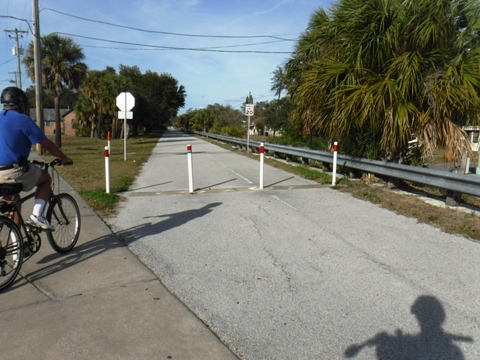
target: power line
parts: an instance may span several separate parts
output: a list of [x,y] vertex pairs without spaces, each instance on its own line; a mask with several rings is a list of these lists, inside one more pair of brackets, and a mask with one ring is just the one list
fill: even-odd
[[0,66],[2,66],[10,62],[15,60],[15,58],[13,58],[5,62],[0,64]]
[[214,35],[194,34],[190,34],[169,32],[152,30],[149,30],[121,25],[116,24],[103,21],[90,19],[70,14],[63,12],[50,8],[44,8],[41,10],[47,10],[61,14],[67,16],[91,22],[103,24],[111,26],[144,32],[169,35],[189,37],[215,38],[271,38],[279,40],[288,41],[297,41],[294,39],[289,39],[271,35],[244,35],[240,36],[226,35]]
[[34,31],[32,29],[30,24],[28,20],[20,18],[19,18],[12,16],[4,15],[0,15],[0,18],[9,18],[22,21],[26,22],[30,29],[30,33],[31,32],[33,36],[35,36]]
[[179,47],[175,47],[155,45],[143,44],[113,40],[97,38],[75,34],[66,33],[60,32],[55,32],[56,34],[68,36],[73,37],[77,37],[92,40],[120,44],[138,46],[166,50],[176,50],[191,51],[212,52],[235,53],[251,53],[274,54],[292,54],[292,52],[272,51],[250,50],[222,50],[218,49],[198,48]]
[[[229,45],[213,47],[207,47],[197,48],[200,50],[208,50],[226,48],[228,48],[250,46],[269,44],[280,42],[284,42],[282,40],[279,40],[275,41],[257,43],[243,44],[233,45]],[[89,45],[80,45],[83,47],[100,48],[105,49],[126,50],[131,50],[135,51],[136,50],[147,51],[151,50],[155,51],[162,50],[170,50],[168,49],[159,49],[137,48],[126,48],[112,47],[108,47]]]

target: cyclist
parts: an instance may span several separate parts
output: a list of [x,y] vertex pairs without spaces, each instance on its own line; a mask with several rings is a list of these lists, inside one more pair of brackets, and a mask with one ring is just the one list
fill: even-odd
[[[32,213],[27,221],[30,225],[47,230],[55,230],[43,216],[43,211],[51,190],[51,178],[48,172],[33,164],[29,164],[27,160],[32,144],[38,143],[52,155],[61,159],[63,165],[72,165],[73,161],[68,157],[51,141],[45,135],[28,114],[30,109],[28,99],[24,91],[15,87],[6,87],[1,94],[1,101],[4,110],[0,112],[0,183],[21,183],[24,191],[31,191],[36,185],[35,196],[35,202]],[[15,215],[14,222],[20,227],[20,217]]]

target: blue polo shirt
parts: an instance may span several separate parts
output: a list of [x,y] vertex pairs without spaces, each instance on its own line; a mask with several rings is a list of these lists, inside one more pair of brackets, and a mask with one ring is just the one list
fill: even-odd
[[0,165],[9,165],[15,163],[19,163],[21,155],[28,158],[32,144],[37,144],[47,137],[29,116],[12,110],[2,110],[0,113]]

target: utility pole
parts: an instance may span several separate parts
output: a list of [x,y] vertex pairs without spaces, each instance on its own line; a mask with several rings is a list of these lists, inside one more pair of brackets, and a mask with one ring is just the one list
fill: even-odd
[[[22,55],[24,49],[20,49],[19,44],[19,38],[23,38],[22,33],[27,33],[27,31],[24,31],[16,29],[14,30],[4,30],[7,34],[8,32],[10,38],[14,37],[16,42],[14,49],[14,54],[17,58],[17,73],[18,75],[17,80],[17,84],[16,84],[18,88],[22,89],[21,73],[20,60],[20,55]],[[14,33],[14,36],[11,35],[11,33]]]
[[[37,124],[43,132],[44,130],[43,112],[42,95],[41,60],[40,32],[39,15],[38,0],[32,0],[32,16],[34,32],[34,61],[35,83],[36,114]],[[43,154],[43,150],[41,145],[37,143],[36,148],[37,154],[41,155]]]
[[15,76],[15,81],[11,80],[10,81],[11,83],[15,83],[15,84],[18,88],[18,80],[17,73],[16,71],[14,72],[9,72],[9,74],[14,74]]

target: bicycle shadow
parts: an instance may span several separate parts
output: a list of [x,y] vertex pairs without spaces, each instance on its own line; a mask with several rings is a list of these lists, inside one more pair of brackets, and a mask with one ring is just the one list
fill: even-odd
[[[146,236],[157,234],[182,225],[197,218],[204,216],[212,211],[216,207],[223,203],[210,203],[198,209],[192,209],[176,213],[147,217],[144,219],[155,218],[163,218],[164,220],[154,223],[151,222],[143,224],[115,233],[106,235],[83,243],[78,245],[67,254],[60,254],[53,252],[44,256],[39,258],[40,253],[34,254],[32,258],[28,260],[34,262],[34,269],[29,269],[26,273],[26,277],[30,282],[34,282],[53,274],[67,269],[89,260],[104,253],[121,247],[122,248]],[[6,291],[12,291],[21,286],[26,284],[17,281]],[[48,245],[42,243],[42,247]]]
[[473,342],[472,338],[467,336],[451,334],[444,331],[442,325],[446,319],[446,314],[444,308],[439,300],[432,296],[419,296],[411,307],[411,312],[417,319],[420,329],[420,333],[414,335],[408,334],[404,334],[398,328],[393,336],[385,332],[380,332],[373,337],[360,344],[353,344],[346,349],[344,354],[346,358],[352,358],[357,356],[361,350],[367,347],[375,347],[377,360],[404,360],[411,359],[434,360],[463,360],[464,356],[461,350],[454,342]]
[[154,218],[163,220],[155,223],[151,222],[143,224],[124,230],[117,232],[116,234],[126,246],[144,237],[161,233],[180,226],[190,221],[204,216],[213,211],[214,208],[223,204],[219,202],[208,204],[198,209],[192,209],[180,212],[169,214],[145,217],[144,219]]

